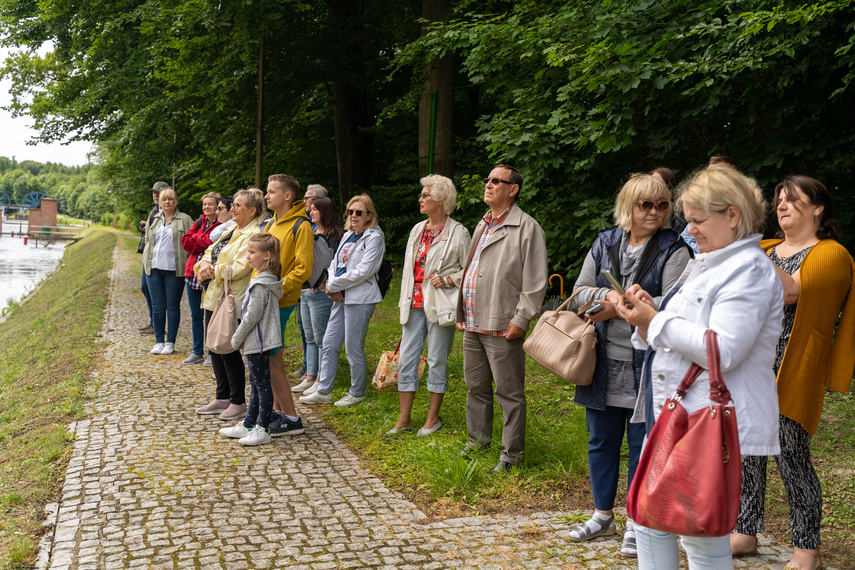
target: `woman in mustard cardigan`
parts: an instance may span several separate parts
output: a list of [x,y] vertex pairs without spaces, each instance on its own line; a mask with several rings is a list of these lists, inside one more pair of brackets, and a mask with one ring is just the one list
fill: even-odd
[[[812,570],[822,567],[819,553],[822,504],[820,483],[811,462],[809,444],[818,425],[826,389],[842,392],[848,391],[855,364],[855,294],[851,294],[855,277],[855,264],[846,249],[837,242],[839,228],[833,217],[831,197],[822,183],[810,177],[794,175],[784,179],[775,189],[776,212],[783,239],[767,240],[760,244],[775,264],[784,288],[785,304],[782,334],[778,345],[775,365],[778,387],[781,455],[775,457],[789,500],[793,556],[784,568]],[[743,555],[757,552],[757,532],[762,532],[766,476],[766,457],[744,456],[742,464],[742,488],[741,507],[735,533],[730,537],[733,555]]]

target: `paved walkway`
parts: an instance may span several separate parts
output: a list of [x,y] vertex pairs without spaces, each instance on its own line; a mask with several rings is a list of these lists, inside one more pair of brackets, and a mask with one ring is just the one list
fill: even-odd
[[[138,335],[137,325],[143,321],[144,305],[139,290],[140,256],[117,250],[103,334],[107,347],[94,373],[101,386],[89,407],[90,417],[71,426],[76,439],[59,503],[53,511],[54,532],[44,539],[39,567],[52,569],[150,569],[194,568],[217,569],[284,568],[292,570],[350,568],[429,569],[477,567],[481,570],[516,568],[636,568],[635,562],[619,558],[620,538],[604,538],[580,545],[568,542],[569,527],[556,518],[559,513],[458,518],[429,523],[418,507],[359,465],[359,460],[307,409],[301,409],[307,428],[306,435],[275,439],[273,444],[249,449],[216,434],[225,423],[212,416],[200,418],[192,411],[212,397],[211,369],[181,364],[190,347],[189,324],[183,323],[175,356],[150,356],[152,337]],[[736,562],[738,568],[780,569],[788,559],[788,547],[761,541],[760,555]]]

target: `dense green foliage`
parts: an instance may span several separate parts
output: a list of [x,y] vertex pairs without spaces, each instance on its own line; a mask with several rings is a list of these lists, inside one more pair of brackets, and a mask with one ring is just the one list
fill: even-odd
[[114,205],[107,184],[98,177],[98,169],[91,163],[80,167],[69,167],[53,163],[44,164],[32,161],[18,162],[0,155],[0,194],[5,193],[13,203],[22,204],[26,196],[32,192],[41,192],[50,197],[58,199],[58,212],[76,217],[100,222],[105,216],[110,218],[114,211]]
[[[142,215],[148,207],[147,189],[155,179],[175,180],[184,211],[196,214],[200,195],[212,190],[228,193],[254,183],[259,54],[264,39],[264,175],[285,171],[307,183],[322,183],[343,199],[363,189],[374,194],[391,252],[399,252],[417,214],[419,96],[427,62],[450,51],[456,58],[454,117],[454,178],[462,194],[458,217],[471,227],[484,210],[479,179],[495,161],[515,163],[526,176],[521,203],[546,229],[553,270],[573,274],[597,230],[609,226],[612,198],[629,173],[667,165],[683,178],[716,154],[727,154],[767,189],[790,172],[816,176],[834,192],[844,228],[852,222],[855,197],[849,181],[855,169],[852,82],[855,77],[855,7],[853,1],[727,0],[621,1],[455,0],[446,19],[431,26],[419,19],[423,9],[436,0],[327,0],[221,2],[212,0],[93,0],[86,2],[0,0],[0,24],[6,43],[24,47],[1,71],[13,81],[14,111],[32,115],[44,141],[85,138],[98,142],[98,164],[120,211]],[[41,58],[34,50],[49,40],[55,50]]]

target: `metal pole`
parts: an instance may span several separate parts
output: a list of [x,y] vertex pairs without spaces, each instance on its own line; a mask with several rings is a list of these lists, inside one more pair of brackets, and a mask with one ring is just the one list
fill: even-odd
[[436,135],[437,110],[438,102],[438,90],[431,90],[431,107],[430,114],[429,137],[427,163],[427,174],[434,174],[434,162]]

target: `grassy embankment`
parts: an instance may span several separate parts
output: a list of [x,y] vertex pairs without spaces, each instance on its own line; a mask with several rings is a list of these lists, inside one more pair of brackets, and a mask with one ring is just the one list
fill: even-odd
[[55,500],[66,465],[71,443],[66,427],[73,420],[82,416],[88,372],[97,360],[100,347],[96,341],[106,303],[115,234],[104,230],[95,230],[67,249],[59,267],[26,302],[15,307],[0,326],[0,503],[0,568],[15,568],[33,562],[44,516],[44,504]]
[[[365,403],[348,409],[321,406],[324,418],[388,485],[404,492],[433,517],[458,516],[496,512],[513,513],[553,510],[565,512],[568,523],[587,519],[580,511],[593,508],[588,478],[587,453],[587,432],[584,409],[573,403],[574,388],[551,375],[528,359],[526,385],[528,409],[525,467],[509,476],[490,476],[486,472],[498,459],[498,449],[491,450],[470,463],[456,457],[466,442],[465,404],[466,388],[463,380],[461,334],[457,334],[449,362],[450,386],[441,411],[442,430],[425,439],[411,432],[389,437],[384,433],[395,425],[398,415],[398,393],[380,393],[369,385]],[[855,569],[855,390],[843,395],[829,393],[820,427],[812,442],[813,458],[823,485],[824,513],[822,530],[824,561],[838,567]],[[401,333],[397,304],[399,282],[395,282],[372,319],[366,345],[370,376],[383,350],[393,350]],[[766,529],[780,541],[790,542],[786,498],[774,461],[770,461]],[[294,369],[301,358],[299,333],[293,320],[286,333],[287,357]],[[423,378],[414,408],[413,419],[416,428],[423,426],[429,403]],[[336,399],[343,396],[350,382],[348,364],[343,354],[333,394]],[[496,403],[493,441],[501,442],[502,411]],[[625,474],[619,490],[618,507],[625,504]],[[624,445],[624,466],[628,450]]]

